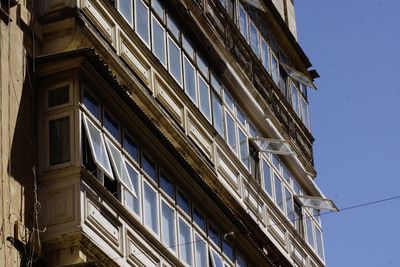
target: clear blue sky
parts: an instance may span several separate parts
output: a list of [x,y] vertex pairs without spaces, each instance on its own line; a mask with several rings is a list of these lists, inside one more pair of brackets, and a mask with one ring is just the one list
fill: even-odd
[[[318,91],[309,93],[312,119],[312,130],[316,140],[314,147],[316,168],[318,173],[317,183],[324,193],[341,208],[389,197],[400,195],[400,0],[353,0],[347,1],[295,0],[299,42],[322,77],[317,80]],[[373,267],[400,266],[400,198],[393,201],[323,216],[323,221],[327,267]]]

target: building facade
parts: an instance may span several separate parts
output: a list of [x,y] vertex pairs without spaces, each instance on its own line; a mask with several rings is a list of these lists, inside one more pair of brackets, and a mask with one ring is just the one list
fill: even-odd
[[37,2],[31,1],[2,1],[1,26],[1,53],[2,197],[1,262],[6,266],[180,266],[220,267],[237,266],[325,266],[322,230],[318,209],[306,205],[304,200],[319,200],[325,198],[314,182],[315,175],[307,93],[318,75],[297,42],[293,0],[240,1],[236,0],[49,0]]

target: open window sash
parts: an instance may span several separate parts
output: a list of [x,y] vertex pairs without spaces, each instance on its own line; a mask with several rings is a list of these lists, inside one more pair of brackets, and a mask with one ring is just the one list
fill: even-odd
[[222,259],[221,256],[216,253],[213,249],[209,248],[209,254],[211,259],[210,264],[211,262],[211,267],[224,267],[224,264]]
[[251,137],[250,136],[249,141],[253,143],[260,152],[270,153],[274,154],[285,155],[295,155],[296,153],[291,149],[289,141],[277,139],[272,139],[255,137]]
[[280,63],[280,65],[284,68],[288,75],[288,76],[297,81],[308,87],[312,88],[316,90],[316,86],[315,85],[307,76],[291,67],[283,63]]
[[91,152],[94,160],[96,164],[102,171],[108,175],[111,180],[114,180],[114,176],[112,170],[109,158],[107,152],[103,135],[100,129],[93,124],[87,117],[84,113],[83,115],[83,122],[85,129],[86,135]]
[[319,210],[339,211],[339,210],[332,200],[320,197],[312,196],[311,196],[294,195],[294,198],[298,200],[302,205],[303,207],[316,209]]
[[104,139],[106,139],[107,149],[109,153],[114,170],[118,180],[125,185],[128,189],[133,194],[136,199],[137,197],[136,192],[131,180],[131,178],[127,169],[126,162],[126,161],[120,150],[107,138]]

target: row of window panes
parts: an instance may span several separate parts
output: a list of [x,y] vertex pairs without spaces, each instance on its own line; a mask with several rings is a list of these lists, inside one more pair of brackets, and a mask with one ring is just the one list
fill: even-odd
[[[253,125],[248,121],[244,112],[235,103],[233,98],[226,90],[222,90],[222,85],[212,72],[209,69],[207,64],[202,57],[198,54],[184,34],[182,34],[179,27],[167,13],[160,3],[156,0],[152,1],[153,12],[148,12],[149,8],[140,0],[135,0],[136,12],[143,11],[147,16],[151,16],[151,32],[149,25],[149,18],[144,16],[136,15],[135,29],[137,33],[146,44],[149,45],[150,35],[152,36],[152,44],[151,48],[154,54],[169,71],[172,76],[202,113],[214,126],[218,133],[226,140],[228,144],[241,160],[246,167],[248,167],[248,144],[247,139],[249,134],[256,136],[256,131]],[[127,15],[125,8],[131,8],[132,2],[128,5],[119,3],[118,8],[121,14],[132,24],[132,12]]]
[[[244,165],[250,170],[248,135],[249,136],[257,137],[257,131],[241,108],[236,104],[234,99],[227,90],[223,87],[218,79],[209,70],[206,63],[196,53],[194,48],[183,34],[181,35],[179,28],[168,15],[167,18],[168,27],[176,40],[179,40],[182,35],[182,40],[183,50],[174,43],[175,49],[167,49],[176,52],[175,58],[180,59],[174,65],[179,67],[175,71],[169,67],[171,75],[182,85],[181,69],[183,69],[184,78],[183,87],[186,93],[193,102],[197,103],[198,88],[204,87],[208,89],[203,91],[210,92],[210,85],[205,81],[209,79],[212,89],[212,106],[213,124],[218,133],[224,138],[229,146],[235,153]],[[252,26],[250,32],[254,31],[257,40],[262,39],[260,47],[264,47],[264,58],[270,59],[269,55],[270,51],[268,43],[261,37],[257,29],[241,5],[239,5],[240,16],[245,22],[246,27],[244,29],[246,34],[248,25],[247,21],[250,21]],[[158,10],[157,14],[164,18],[167,14],[158,1],[153,1],[152,7],[157,6],[154,10]],[[269,64],[273,65],[279,74],[277,57],[271,52],[272,62],[266,61],[267,70],[270,70]],[[279,207],[283,208],[283,196],[278,189],[275,199]],[[210,120],[209,114],[210,109],[209,105],[205,105],[207,108],[202,109],[202,105],[200,108],[205,116]],[[157,43],[165,43],[165,30],[161,24],[157,24],[162,28],[163,36]],[[160,58],[157,54],[157,50],[153,46],[153,52],[165,65],[164,57]],[[294,189],[300,188],[295,179],[289,178],[293,180],[295,184]],[[209,100],[209,93],[207,93],[205,99],[206,104]],[[273,154],[273,161],[279,158]],[[197,64],[192,64],[192,60],[196,60]],[[292,210],[292,205],[288,205],[288,209]],[[292,218],[292,212],[288,212],[290,218]],[[181,51],[182,51],[183,62],[181,59]],[[172,37],[167,40],[172,42]],[[168,60],[170,66],[172,62]],[[197,72],[195,66],[198,66]],[[162,51],[166,51],[163,47]],[[203,75],[198,74],[203,72]]]
[[[146,11],[147,17],[139,18],[148,21],[151,14],[152,32],[152,50],[155,55],[168,70],[173,77],[183,88],[191,100],[195,103],[206,118],[211,122],[211,113],[213,126],[223,138],[245,166],[250,169],[248,136],[257,137],[257,131],[241,108],[235,103],[234,99],[210,70],[202,58],[195,50],[188,39],[181,32],[178,26],[167,13],[159,1],[155,0],[152,3],[153,12]],[[269,72],[276,73],[273,77],[279,78],[279,66],[278,59],[269,47],[268,42],[262,37],[255,25],[248,16],[243,7],[239,4],[240,19],[242,27],[242,32],[246,37],[249,28],[250,36],[253,31],[253,39],[258,41],[254,48],[262,48],[255,53],[260,56]],[[150,32],[149,23],[136,23],[136,31],[145,43],[149,45]],[[284,196],[281,190],[276,190],[275,201],[284,213]],[[289,178],[292,182],[295,192],[300,193],[300,187],[295,179]],[[149,9],[141,0],[135,0],[140,10]],[[286,214],[290,218],[294,217],[292,205],[288,205]],[[146,25],[147,31],[137,29],[142,25]],[[120,5],[119,11],[124,15]],[[279,157],[273,156],[273,160]],[[291,195],[289,199],[293,202]]]
[[313,249],[324,262],[324,254],[323,239],[322,232],[318,226],[317,227],[318,223],[317,224],[316,219],[320,217],[311,216],[308,212],[305,213],[306,227],[306,240],[307,242]]
[[[179,252],[178,256],[185,262],[192,262],[188,265],[193,266],[193,253],[198,247],[198,242],[193,242],[193,237],[205,246],[205,242],[202,236],[207,235],[210,242],[214,244],[210,248],[212,261],[221,262],[239,262],[237,266],[244,266],[245,261],[239,254],[235,255],[233,246],[223,238],[221,233],[191,202],[163,173],[156,164],[149,160],[145,153],[141,154],[142,169],[148,176],[143,176],[126,155],[131,154],[125,148],[119,149],[110,138],[102,132],[88,116],[83,115],[83,122],[87,138],[90,145],[93,157],[96,163],[107,176],[118,180],[122,186],[122,193],[121,200],[124,205],[142,219],[143,224],[149,228],[153,233],[160,237],[162,242],[173,251]],[[206,266],[204,259],[195,259],[199,266]],[[225,259],[220,256],[225,254]],[[148,181],[145,177],[151,178]],[[190,243],[187,245],[179,245]]]
[[[238,3],[238,26],[241,33],[248,43],[255,54],[259,59],[266,70],[271,76],[273,80],[288,100],[298,116],[309,129],[310,127],[310,123],[308,107],[308,103],[306,99],[306,86],[301,84],[301,90],[294,87],[294,82],[289,78],[284,69],[280,67],[280,61],[286,64],[287,59],[283,52],[278,48],[275,40],[271,36],[268,42],[268,37],[266,28],[265,23],[260,22],[257,26],[251,17],[242,5]],[[271,48],[275,46],[277,47],[275,49]],[[273,51],[279,51],[278,53]]]

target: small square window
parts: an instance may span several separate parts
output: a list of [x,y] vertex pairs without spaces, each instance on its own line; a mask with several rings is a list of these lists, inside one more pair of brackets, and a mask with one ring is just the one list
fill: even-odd
[[64,86],[52,89],[51,88],[48,92],[48,107],[50,108],[67,104],[70,102],[69,91],[69,86],[67,85]]

